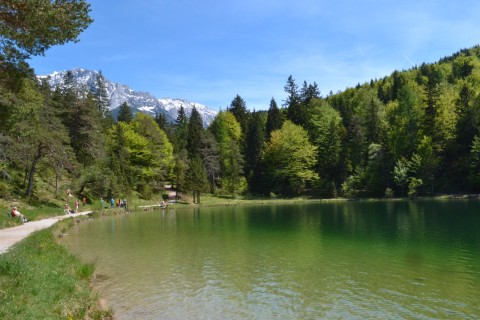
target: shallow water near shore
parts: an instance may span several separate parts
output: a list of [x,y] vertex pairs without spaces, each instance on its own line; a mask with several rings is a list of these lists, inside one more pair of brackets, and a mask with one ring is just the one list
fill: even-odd
[[425,319],[436,318],[480,318],[480,202],[463,200],[425,201],[348,202],[203,208],[175,210],[167,209],[101,218],[81,224],[70,230],[62,242],[86,261],[95,261],[97,274],[96,287],[114,310],[117,319],[324,319],[405,318]]

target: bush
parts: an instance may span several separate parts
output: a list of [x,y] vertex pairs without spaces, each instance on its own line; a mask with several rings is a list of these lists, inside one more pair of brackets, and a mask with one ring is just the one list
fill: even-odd
[[394,196],[394,191],[390,188],[386,188],[385,193],[385,197],[388,198],[393,198]]

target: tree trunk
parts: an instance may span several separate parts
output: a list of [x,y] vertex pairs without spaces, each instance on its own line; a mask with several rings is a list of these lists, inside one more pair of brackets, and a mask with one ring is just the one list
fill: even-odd
[[31,168],[29,174],[28,183],[26,193],[27,196],[30,196],[32,192],[33,183],[33,179],[36,168],[38,161],[41,157],[42,156],[39,155],[35,156],[32,162]]
[[28,183],[26,193],[27,196],[30,196],[32,192],[33,182],[34,175],[38,161],[41,159],[42,155],[42,150],[44,147],[41,142],[38,146],[37,153],[32,162],[32,164],[30,170],[28,179]]
[[24,181],[23,182],[22,187],[25,187],[27,180],[29,170],[27,165],[25,165]]
[[56,175],[55,180],[55,197],[57,197],[58,193],[58,181],[59,177],[60,176]]

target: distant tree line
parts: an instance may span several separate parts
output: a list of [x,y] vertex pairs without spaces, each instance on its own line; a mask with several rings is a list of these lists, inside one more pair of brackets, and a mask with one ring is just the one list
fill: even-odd
[[[44,9],[52,20],[40,20],[29,10],[31,17],[23,21],[17,1],[1,3],[0,95],[0,194],[39,196],[50,187],[58,193],[60,188],[68,188],[78,194],[92,197],[137,194],[146,199],[163,192],[164,184],[172,184],[178,192],[192,194],[194,202],[200,202],[201,193],[232,196],[243,194],[275,196],[307,195],[320,197],[407,196],[445,192],[479,192],[480,182],[480,47],[462,50],[433,64],[423,64],[343,91],[322,96],[316,83],[310,84],[305,81],[299,86],[293,77],[289,76],[284,87],[286,98],[280,107],[273,97],[268,110],[250,111],[240,95],[235,96],[226,109],[220,112],[208,127],[204,127],[200,113],[194,107],[189,117],[182,107],[174,124],[169,124],[161,113],[153,117],[140,113],[134,114],[126,102],[121,105],[116,120],[111,114],[103,75],[99,72],[94,90],[86,90],[76,87],[71,73],[67,73],[61,87],[52,90],[46,82],[39,82],[25,60],[31,55],[42,54],[50,46],[76,40],[77,35],[92,21],[88,15],[89,7],[84,1],[46,2]],[[59,21],[58,10],[70,13]],[[11,29],[25,30],[22,37]],[[43,32],[51,29],[55,31],[48,35]],[[60,23],[65,29],[52,27]]]

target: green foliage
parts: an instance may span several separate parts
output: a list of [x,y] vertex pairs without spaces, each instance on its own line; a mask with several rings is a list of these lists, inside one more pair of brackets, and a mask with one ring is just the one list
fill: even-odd
[[413,177],[411,177],[408,186],[408,194],[409,198],[414,198],[417,194],[418,189],[423,183],[424,182],[420,179]]
[[196,200],[194,196],[194,203],[200,203],[199,197],[200,193],[204,192],[208,192],[210,190],[210,186],[208,180],[205,168],[201,159],[199,155],[197,155],[192,159],[190,160],[186,180],[186,189],[194,192],[195,195],[198,195],[198,200]]
[[13,0],[0,2],[0,42],[0,54],[1,60],[11,63],[15,63],[28,58],[32,55],[42,55],[50,46],[59,45],[72,41],[77,41],[78,35],[86,29],[93,20],[89,16],[90,6],[86,1],[80,0],[59,1],[41,0]]
[[[315,82],[309,85],[305,80],[300,89],[290,75],[284,88],[287,95],[283,109],[279,109],[273,97],[268,111],[249,112],[242,98],[237,94],[227,111],[219,112],[206,131],[201,118],[195,107],[188,119],[183,106],[179,111],[176,124],[167,124],[164,116],[157,115],[155,119],[140,113],[134,115],[127,103],[120,105],[117,124],[108,110],[104,80],[101,72],[96,80],[99,89],[85,95],[76,90],[72,73],[65,74],[65,85],[52,91],[46,83],[38,83],[25,61],[18,59],[13,62],[0,54],[0,193],[14,197],[26,192],[33,198],[41,194],[44,185],[55,186],[55,193],[68,186],[78,195],[106,196],[112,194],[138,193],[145,198],[155,197],[169,181],[180,191],[193,191],[197,202],[201,193],[208,191],[225,195],[237,195],[247,191],[251,193],[300,194],[324,191],[327,196],[335,196],[340,185],[344,196],[419,195],[440,192],[478,191],[480,184],[479,153],[480,117],[480,46],[457,53],[434,64],[426,64],[404,71],[395,71],[390,75],[322,98]],[[25,55],[42,53],[49,46],[72,40],[87,25],[89,8],[83,1],[48,2],[38,11],[55,15],[69,6],[75,13],[71,35],[43,35],[35,40],[35,33],[59,21],[60,17],[49,17],[42,27],[30,34],[3,33],[6,24],[0,26],[0,37],[7,40],[0,45],[3,50],[12,45]],[[29,12],[10,23],[21,23],[29,15],[36,19],[35,13]],[[8,8],[21,2],[0,3],[0,8]],[[18,12],[0,12],[2,17],[14,17]],[[34,2],[26,1],[23,8],[28,9]],[[72,15],[66,14],[63,18],[70,19]],[[25,26],[33,28],[29,21]]]
[[390,188],[386,188],[385,191],[385,198],[393,198],[394,196],[394,191]]
[[120,122],[124,122],[128,123],[132,121],[134,117],[133,113],[130,106],[129,106],[126,101],[119,106],[118,111],[117,121]]
[[347,177],[347,179],[343,182],[341,187],[343,196],[349,198],[360,196],[364,195],[364,187],[366,183],[366,173],[364,169],[358,167],[355,172],[355,173]]
[[344,130],[340,114],[325,101],[318,99],[312,99],[308,106],[308,120],[307,127],[310,135],[310,139],[317,148],[317,172],[324,180],[332,181],[336,172],[342,149],[342,139],[344,134]]
[[287,118],[295,124],[301,126],[305,126],[307,122],[307,113],[306,104],[302,101],[300,91],[299,93],[298,87],[295,81],[291,75],[290,75],[287,80],[284,90],[287,94],[287,98],[285,102],[285,106],[287,107]]
[[[0,255],[0,302],[2,306],[0,310],[0,318],[5,319],[69,319],[100,318],[111,316],[111,311],[102,311],[97,309],[98,294],[91,290],[91,283],[95,265],[82,263],[64,248],[56,242],[53,234],[58,229],[47,229],[35,233],[15,246],[7,253]],[[69,222],[62,222],[63,226]],[[52,228],[60,228],[60,225]]]
[[186,139],[187,141],[186,148],[189,154],[189,157],[192,158],[200,154],[201,141],[202,139],[204,129],[203,128],[203,124],[201,116],[197,109],[194,107],[191,112],[190,118],[188,124]]
[[[148,188],[152,188],[153,191],[159,192],[163,189],[161,182],[168,178],[172,178],[174,165],[173,147],[169,141],[165,133],[158,125],[151,116],[138,113],[135,119],[129,123],[123,122],[118,123],[110,129],[107,143],[109,152],[109,161],[108,166],[113,172],[115,179],[112,185],[125,191],[132,187],[145,196],[149,193]],[[148,185],[147,189],[144,185]]]
[[313,169],[317,163],[316,157],[317,147],[313,146],[309,141],[307,133],[305,130],[290,121],[285,121],[281,129],[272,132],[270,141],[266,145],[264,156],[264,161],[266,165],[272,181],[271,187],[273,192],[277,191],[298,194],[304,191],[308,183],[318,180],[318,176]]
[[395,182],[401,189],[401,194],[403,195],[405,186],[408,181],[408,173],[409,169],[408,166],[408,162],[403,158],[398,160],[394,168],[393,177],[393,178]]
[[235,117],[237,121],[240,125],[242,132],[245,133],[247,129],[247,125],[248,117],[246,104],[244,100],[238,95],[236,95],[236,96],[232,101],[229,108],[227,108],[227,111],[231,112]]
[[270,102],[270,106],[268,112],[267,120],[266,125],[266,137],[268,141],[270,139],[270,135],[272,131],[280,129],[282,125],[283,121],[280,111],[278,108],[276,101],[272,98]]

